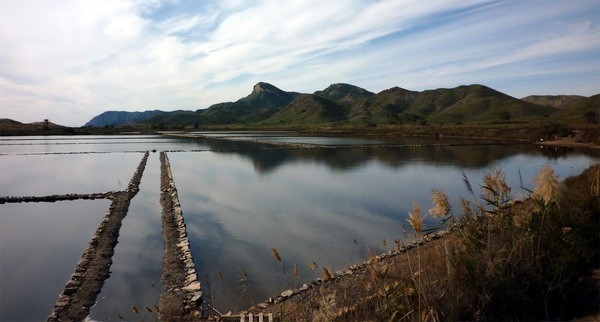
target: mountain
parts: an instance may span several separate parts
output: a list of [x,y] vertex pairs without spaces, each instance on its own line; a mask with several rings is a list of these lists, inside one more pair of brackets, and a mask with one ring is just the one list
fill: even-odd
[[[558,120],[567,120],[572,122],[591,123],[598,123],[598,119],[600,112],[600,94],[598,94],[593,96],[579,100],[569,106],[564,108],[552,116]],[[593,115],[595,112],[595,120],[593,120]]]
[[587,97],[576,95],[531,95],[522,98],[522,100],[539,105],[545,106],[549,106],[561,109],[572,105],[578,101],[586,98]]
[[252,91],[249,95],[234,102],[230,102],[215,104],[204,110],[200,110],[196,111],[202,124],[217,124],[257,122],[265,119],[271,116],[290,103],[300,93],[292,92],[286,92],[268,83],[260,82],[255,84]]
[[158,115],[166,113],[158,110],[153,110],[151,111],[138,112],[116,111],[106,111],[101,114],[96,116],[84,125],[87,126],[102,127],[105,126],[116,126],[141,122],[149,118]]
[[[477,84],[421,91],[413,91],[397,87],[384,90],[376,94],[362,88],[353,85],[342,83],[333,84],[322,90],[309,94],[284,91],[266,82],[260,82],[254,85],[250,94],[233,102],[217,103],[204,110],[164,112],[160,111],[136,112],[106,112],[92,119],[88,124],[98,126],[124,124],[136,122],[159,127],[172,126],[177,128],[206,125],[221,125],[238,124],[253,125],[266,124],[282,126],[347,123],[355,126],[385,124],[426,124],[484,122],[482,123],[497,122],[542,120],[557,112],[558,108],[515,98],[485,86]],[[553,102],[562,100],[557,98]]]
[[366,98],[376,95],[369,91],[359,87],[353,85],[342,83],[337,83],[329,86],[325,89],[321,91],[317,91],[312,94],[318,96],[331,100],[331,101],[341,101],[348,100],[352,101],[356,98]]
[[418,94],[413,105],[407,112],[425,116],[429,111],[428,121],[435,122],[487,122],[503,120],[525,120],[533,118],[544,117],[556,112],[556,108],[538,105],[520,100],[482,85],[465,85],[450,89],[442,89],[422,92]]
[[268,124],[292,124],[301,125],[327,123],[342,121],[346,119],[348,109],[338,104],[333,101],[317,95],[311,94],[300,94],[288,105],[264,122]]
[[393,87],[356,103],[352,104],[349,116],[351,122],[356,123],[381,123],[396,122],[408,118],[405,116],[400,116],[400,114],[410,107],[418,92],[411,91],[398,87]]
[[354,106],[349,114],[352,122],[360,122],[393,124],[411,122],[453,123],[466,122],[490,122],[514,119],[522,120],[545,116],[555,112],[555,108],[542,106],[522,101],[482,85],[474,85],[465,85],[454,88],[442,88],[418,92],[396,87],[385,90],[368,99],[361,105]]

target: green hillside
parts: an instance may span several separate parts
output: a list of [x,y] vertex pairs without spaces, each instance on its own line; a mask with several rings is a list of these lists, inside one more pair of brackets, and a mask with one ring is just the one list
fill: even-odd
[[[553,118],[557,120],[567,121],[577,123],[598,123],[598,114],[600,114],[600,94],[599,94],[583,99],[576,102],[570,106],[563,109],[556,113]],[[594,112],[596,116],[596,121],[593,120],[593,116]]]
[[561,109],[568,107],[572,105],[578,101],[586,98],[587,97],[576,95],[532,95],[521,98],[522,100],[539,105],[545,106],[549,106]]
[[[572,96],[536,97],[525,100],[518,99],[482,85],[465,85],[452,88],[442,88],[417,92],[397,87],[384,90],[375,94],[357,86],[341,83],[331,85],[324,89],[313,94],[304,94],[284,91],[268,83],[260,82],[253,86],[252,92],[247,96],[234,101],[215,104],[206,109],[168,112],[154,111],[155,115],[140,122],[148,126],[179,128],[205,126],[233,125],[254,126],[268,125],[277,126],[304,126],[312,124],[343,124],[349,126],[366,126],[410,124],[438,124],[501,123],[558,120],[584,120],[586,113],[598,108],[598,97],[578,100]],[[577,101],[572,106],[561,109],[551,106],[536,104],[530,101],[538,101],[555,105],[570,99]],[[122,119],[134,118],[138,115],[118,115]]]
[[357,104],[352,105],[349,117],[351,122],[356,123],[365,123],[369,124],[378,123],[390,123],[401,122],[407,119],[414,120],[413,116],[403,115],[403,112],[411,106],[417,92],[411,91],[398,87],[394,87],[383,91]]
[[328,99],[332,101],[337,101],[345,99],[349,96],[352,98],[365,98],[370,97],[376,95],[369,91],[359,87],[353,85],[342,83],[337,83],[329,86],[325,89],[321,91],[315,91],[314,95],[322,97]]
[[467,86],[462,86],[442,92],[443,96],[439,94],[434,106],[436,113],[432,113],[428,120],[434,122],[487,122],[515,120],[528,120],[536,118],[543,118],[557,112],[556,108],[538,105],[520,100],[482,85],[471,85]]
[[199,110],[195,112],[200,116],[199,121],[202,124],[217,124],[248,123],[259,122],[268,118],[291,102],[299,93],[284,91],[268,83],[260,82],[253,86],[253,91],[249,95],[235,102],[217,103],[204,110]]
[[348,109],[328,99],[316,95],[308,94],[300,94],[288,105],[284,108],[265,121],[266,124],[287,124],[302,125],[327,123],[343,121],[347,118]]

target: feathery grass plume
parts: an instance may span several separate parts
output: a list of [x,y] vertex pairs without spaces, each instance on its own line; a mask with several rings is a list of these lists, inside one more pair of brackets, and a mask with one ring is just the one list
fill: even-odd
[[439,218],[447,216],[450,212],[450,205],[448,200],[448,196],[442,191],[436,189],[432,189],[432,200],[434,207],[428,211],[433,217]]
[[147,306],[145,308],[148,312],[153,313],[152,309]]
[[387,248],[387,242],[385,238],[382,240],[382,243],[385,248],[386,246]]
[[159,313],[160,311],[160,310],[159,306],[155,304],[154,306],[153,304],[153,307],[156,313]]
[[331,279],[332,277],[330,271],[325,267],[323,267],[323,279],[326,281]]
[[496,169],[491,173],[486,173],[483,178],[483,182],[482,191],[483,191],[482,198],[491,204],[498,203],[506,202],[510,195],[510,187],[506,183],[504,174],[500,169]]
[[423,222],[424,218],[421,214],[420,210],[417,204],[413,202],[413,213],[409,212],[408,214],[409,218],[407,219],[409,223],[416,233],[420,233],[423,229]]
[[318,265],[313,261],[309,264],[309,268],[312,270],[314,270],[318,268]]
[[132,308],[131,309],[133,313],[138,314],[139,314],[139,312],[136,306],[134,305],[130,307]]
[[279,253],[278,252],[274,247],[270,246],[270,249],[274,257],[277,261],[281,263],[282,261],[282,260]]
[[299,264],[295,263],[293,269],[294,276],[298,276],[299,274],[299,270],[298,265]]
[[533,193],[533,197],[543,201],[546,206],[554,199],[558,192],[559,183],[557,178],[554,174],[553,168],[548,165],[543,165],[538,176],[533,179],[536,185]]
[[462,197],[460,197],[461,206],[461,210],[464,215],[468,217],[470,217],[474,215],[473,210],[471,206],[471,202]]

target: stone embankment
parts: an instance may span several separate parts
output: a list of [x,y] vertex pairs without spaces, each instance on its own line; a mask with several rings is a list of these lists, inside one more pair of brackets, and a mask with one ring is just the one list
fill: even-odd
[[204,312],[201,287],[198,280],[190,248],[182,211],[167,155],[164,151],[160,153],[161,168],[161,203],[163,207],[162,218],[164,249],[162,264],[162,273],[161,280],[163,288],[160,300],[160,319],[164,321],[183,321],[202,320]]
[[100,291],[105,281],[110,275],[110,268],[122,221],[127,214],[130,202],[139,190],[139,185],[150,153],[146,152],[128,186],[127,190],[113,193],[110,199],[113,201],[102,221],[78,263],[75,270],[58,299],[47,321],[82,321],[89,315],[90,309],[95,303],[96,298]]
[[52,202],[74,200],[85,200],[106,199],[115,200],[121,192],[109,191],[111,192],[100,193],[78,194],[74,193],[62,195],[35,196],[10,196],[0,197],[0,204],[11,203],[34,202]]

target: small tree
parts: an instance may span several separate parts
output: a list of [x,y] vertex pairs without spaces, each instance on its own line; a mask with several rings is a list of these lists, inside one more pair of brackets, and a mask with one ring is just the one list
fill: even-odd
[[49,119],[44,119],[44,125],[43,130],[45,131],[49,130],[49,126],[50,122]]
[[512,117],[510,113],[506,111],[504,111],[499,114],[500,119],[504,120],[508,120]]

